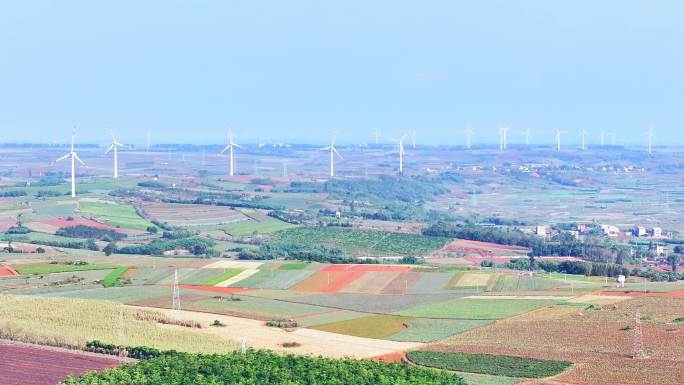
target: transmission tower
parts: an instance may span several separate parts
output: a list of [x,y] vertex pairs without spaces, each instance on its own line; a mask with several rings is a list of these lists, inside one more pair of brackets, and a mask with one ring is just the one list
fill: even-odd
[[643,336],[641,318],[640,312],[641,311],[637,310],[635,316],[634,336],[633,343],[633,358],[640,358],[643,354]]
[[172,306],[172,317],[177,318],[181,309],[181,304],[179,286],[178,272],[175,268],[174,277],[173,295]]

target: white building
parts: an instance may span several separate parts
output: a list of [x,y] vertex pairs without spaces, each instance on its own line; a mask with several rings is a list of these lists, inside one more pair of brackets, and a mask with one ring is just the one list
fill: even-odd
[[609,225],[601,225],[601,228],[604,234],[605,235],[611,237],[616,237],[620,234],[620,230],[617,226]]
[[547,235],[547,231],[545,226],[536,226],[535,229],[535,235],[544,237]]

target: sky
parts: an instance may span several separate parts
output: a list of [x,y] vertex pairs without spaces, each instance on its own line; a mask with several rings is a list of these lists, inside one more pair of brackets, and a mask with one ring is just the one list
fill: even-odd
[[237,142],[273,141],[324,143],[336,134],[339,143],[372,143],[374,130],[380,130],[382,142],[414,130],[419,144],[464,144],[464,130],[470,123],[475,143],[496,142],[496,124],[510,126],[509,143],[521,142],[523,129],[531,129],[533,143],[553,142],[554,128],[565,130],[564,142],[578,142],[580,129],[589,130],[588,142],[597,142],[600,130],[617,132],[618,144],[644,144],[644,133],[652,122],[659,144],[684,143],[684,1],[581,0],[475,1],[255,1],[35,1],[0,2],[0,141],[67,142],[73,125],[78,128],[78,142],[106,142],[111,126],[123,143],[142,143],[149,131],[153,143],[216,143],[225,141],[227,126],[233,130]]

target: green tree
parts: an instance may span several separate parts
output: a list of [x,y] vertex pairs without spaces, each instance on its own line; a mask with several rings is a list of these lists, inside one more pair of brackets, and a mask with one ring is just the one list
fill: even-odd
[[108,256],[116,252],[116,249],[117,247],[115,242],[109,242],[103,249],[102,251]]
[[679,263],[680,265],[681,259],[680,255],[676,254],[672,254],[667,257],[667,260],[671,267],[673,272],[676,274],[677,270]]

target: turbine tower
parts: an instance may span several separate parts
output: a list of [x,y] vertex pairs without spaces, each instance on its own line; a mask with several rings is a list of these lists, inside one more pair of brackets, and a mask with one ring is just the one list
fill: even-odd
[[648,136],[649,145],[648,146],[648,153],[651,154],[652,154],[652,141],[655,136],[655,134],[653,130],[653,126],[651,123],[649,126],[649,130],[643,135]]
[[603,130],[601,130],[600,135],[601,143],[601,147],[604,147],[605,143],[605,131]]
[[498,134],[499,132],[500,146],[500,150],[502,150],[502,151],[507,149],[507,133],[510,128],[511,127],[504,127],[500,125],[499,124],[499,129]]
[[467,128],[464,132],[466,135],[467,140],[467,144],[466,145],[467,149],[470,149],[471,145],[471,138],[473,131],[470,126],[469,124]]
[[114,160],[114,171],[113,178],[118,178],[118,149],[119,147],[123,148],[127,148],[126,146],[116,141],[113,131],[110,128],[110,132],[112,136],[112,142],[108,148],[107,149],[105,153],[106,154],[113,150]]
[[146,148],[146,152],[149,152],[150,148],[150,137],[151,135],[148,131],[147,136],[147,141]]
[[245,148],[237,144],[233,141],[233,134],[229,130],[228,135],[228,143],[226,147],[222,150],[220,154],[222,154],[228,150],[229,150],[229,175],[232,176],[234,175],[234,157],[233,152],[234,148],[236,148],[245,149]]
[[411,135],[412,137],[412,148],[415,149],[416,145],[416,135],[417,131],[412,131]]
[[329,172],[330,177],[334,177],[334,157],[335,153],[340,159],[343,159],[334,146],[334,144],[336,136],[333,136],[332,140],[330,145],[322,148],[318,150],[322,151],[327,150],[331,151],[330,152],[330,174]]
[[612,138],[611,143],[612,146],[615,146],[616,133],[614,132],[611,133]]
[[561,134],[565,132],[558,129],[555,129],[556,133],[555,137],[556,143],[556,147],[557,151],[560,151],[561,149]]
[[527,128],[523,133],[525,137],[525,143],[529,148],[529,141],[531,132],[529,128]]
[[375,143],[377,146],[378,142],[378,139],[380,135],[380,132],[376,129],[374,132]]
[[81,164],[85,166],[85,164],[78,156],[74,149],[75,131],[76,133],[75,127],[72,131],[71,146],[69,153],[57,159],[55,163],[71,157],[71,197],[76,197],[75,169],[75,161],[78,160]]
[[403,174],[403,165],[404,145],[404,141],[408,135],[404,134],[401,138],[397,139],[390,139],[393,141],[398,143],[399,153],[399,172]]
[[586,144],[585,139],[587,134],[588,134],[586,130],[584,129],[583,128],[580,132],[580,133],[582,140],[582,144],[581,148],[583,151],[586,150]]

